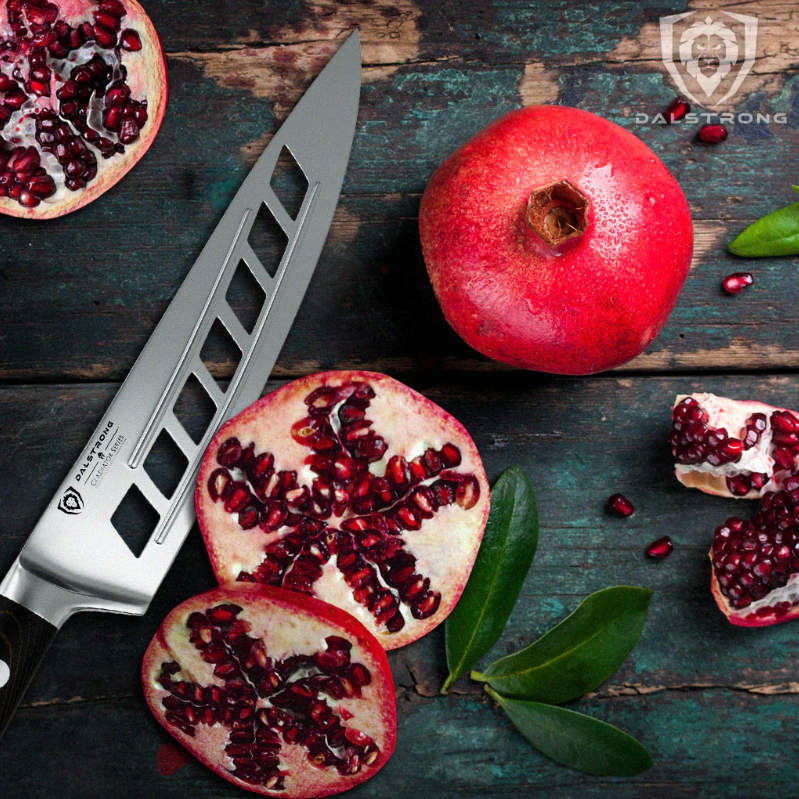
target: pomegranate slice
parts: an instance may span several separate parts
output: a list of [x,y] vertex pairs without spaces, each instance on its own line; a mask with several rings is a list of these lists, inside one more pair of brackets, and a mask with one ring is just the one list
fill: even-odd
[[674,405],[669,440],[676,463],[675,474],[682,484],[719,496],[753,499],[781,486],[783,480],[796,469],[799,452],[799,413],[753,401],[738,401],[704,393],[678,396]]
[[0,213],[34,219],[50,219],[77,210],[106,192],[134,166],[152,144],[164,117],[168,92],[164,50],[151,22],[137,0],[6,0],[0,4]]
[[386,655],[372,635],[354,618],[330,605],[313,598],[269,587],[242,583],[221,587],[185,601],[168,615],[145,652],[142,675],[145,698],[156,719],[193,755],[223,778],[251,792],[294,799],[329,796],[356,786],[375,774],[393,754],[396,736],[396,708],[393,682]]
[[293,382],[267,395],[224,425],[212,441],[202,463],[195,496],[196,514],[219,582],[238,581],[261,582],[317,596],[353,614],[389,650],[418,639],[446,618],[462,593],[478,550],[489,510],[489,489],[478,451],[464,427],[437,405],[391,377],[371,372],[343,371],[316,374]]

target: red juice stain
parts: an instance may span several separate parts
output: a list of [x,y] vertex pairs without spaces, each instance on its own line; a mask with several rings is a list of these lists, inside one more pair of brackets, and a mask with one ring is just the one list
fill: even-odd
[[192,757],[188,751],[183,747],[174,743],[165,743],[160,746],[157,753],[157,769],[160,774],[165,777],[169,777],[190,762]]

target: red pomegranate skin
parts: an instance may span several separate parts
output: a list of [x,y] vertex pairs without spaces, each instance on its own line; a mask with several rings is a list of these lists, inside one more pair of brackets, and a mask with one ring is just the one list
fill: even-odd
[[[682,190],[667,168],[644,143],[618,125],[586,111],[554,105],[529,107],[503,115],[450,156],[432,176],[421,201],[420,230],[424,259],[436,296],[449,323],[469,345],[491,358],[521,368],[568,375],[592,374],[616,367],[636,357],[654,340],[675,304],[690,267],[693,245],[692,219]],[[547,244],[526,221],[527,204],[532,191],[565,179],[589,200],[585,232],[557,245]]]

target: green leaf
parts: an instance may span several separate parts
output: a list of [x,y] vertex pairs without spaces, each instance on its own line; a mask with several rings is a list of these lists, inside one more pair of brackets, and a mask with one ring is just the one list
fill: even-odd
[[645,622],[652,591],[638,587],[618,586],[599,591],[586,598],[573,613],[538,640],[519,652],[502,658],[492,664],[482,673],[472,672],[472,679],[489,683],[492,688],[506,696],[554,704],[559,704],[576,699],[597,688],[617,670],[638,641]]
[[538,751],[565,766],[596,776],[632,776],[653,767],[654,762],[646,749],[634,738],[615,727],[590,716],[555,706],[528,701],[508,699],[487,688],[488,693],[500,704],[518,730]]
[[735,238],[727,247],[730,252],[741,257],[762,257],[792,255],[799,254],[799,203],[794,203],[771,213],[754,222]]
[[468,671],[498,640],[507,622],[533,560],[538,542],[538,518],[534,490],[529,480],[518,466],[512,466],[501,475],[492,489],[490,513],[480,549],[468,582],[458,603],[445,623],[447,660],[449,675],[442,689],[445,693],[455,680]]

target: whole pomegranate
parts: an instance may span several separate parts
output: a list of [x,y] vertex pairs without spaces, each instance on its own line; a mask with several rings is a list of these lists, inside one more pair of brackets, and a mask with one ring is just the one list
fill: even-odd
[[673,308],[689,271],[693,244],[692,224],[687,202],[677,182],[653,152],[635,136],[611,122],[587,112],[560,106],[533,106],[504,115],[460,148],[437,169],[424,192],[420,212],[420,232],[425,262],[436,296],[449,323],[468,344],[487,356],[517,367],[562,374],[589,374],[615,367],[637,356],[654,340]]
[[118,182],[141,158],[153,142],[165,114],[168,91],[164,51],[152,23],[136,0],[0,0],[0,213],[34,219],[60,217],[91,202]]
[[141,671],[145,698],[156,719],[200,761],[228,781],[253,792],[292,799],[327,796],[346,790],[373,776],[391,757],[396,740],[396,706],[392,677],[384,650],[359,622],[337,608],[313,598],[273,588],[240,583],[221,587],[185,601],[168,615],[147,649]]
[[357,371],[319,373],[291,382],[266,396],[226,423],[212,440],[201,465],[195,497],[198,520],[218,581],[258,582],[314,595],[351,613],[369,629],[388,650],[416,640],[447,618],[465,587],[481,541],[489,508],[489,489],[478,451],[464,427],[444,410],[405,385],[383,374]]
[[710,555],[712,565],[711,590],[719,607],[733,624],[741,626],[766,626],[799,617],[799,413],[753,401],[738,401],[705,393],[677,396],[672,415],[672,427],[669,438],[676,464],[676,477],[685,485],[716,495],[740,498],[761,498],[760,508],[751,521],[733,516],[715,530]]

